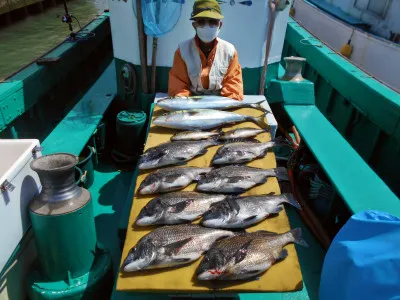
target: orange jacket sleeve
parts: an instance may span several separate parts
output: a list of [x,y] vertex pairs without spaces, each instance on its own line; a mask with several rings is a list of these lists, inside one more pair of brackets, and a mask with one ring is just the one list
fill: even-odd
[[175,53],[174,58],[173,65],[169,73],[168,93],[170,97],[178,96],[187,97],[191,95],[190,88],[190,79],[187,70],[186,65],[181,56],[179,48]]
[[243,86],[242,71],[241,67],[239,63],[238,54],[235,49],[235,53],[231,61],[226,74],[223,80],[222,85],[221,96],[228,97],[237,100],[243,100]]

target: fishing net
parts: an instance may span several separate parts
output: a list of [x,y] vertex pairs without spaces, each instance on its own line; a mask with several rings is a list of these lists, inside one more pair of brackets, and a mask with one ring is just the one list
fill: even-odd
[[[143,20],[145,28],[145,35],[151,36],[158,37],[172,30],[177,23],[180,17],[181,13],[182,6],[186,0],[142,0],[142,10]],[[136,15],[136,1],[132,0],[134,10]]]

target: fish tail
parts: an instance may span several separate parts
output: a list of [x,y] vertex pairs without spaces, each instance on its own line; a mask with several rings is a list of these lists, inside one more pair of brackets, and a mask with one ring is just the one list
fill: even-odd
[[286,168],[282,167],[277,167],[279,168],[274,169],[275,173],[275,175],[278,179],[279,180],[285,181],[289,181],[288,173]]
[[298,202],[296,200],[291,193],[286,193],[282,194],[282,195],[285,200],[284,202],[289,204],[298,209],[298,210],[302,210],[302,208]]
[[267,114],[268,113],[264,113],[264,114],[258,117],[250,117],[250,120],[257,124],[260,128],[266,129],[268,131],[272,130],[271,129],[271,128],[266,121],[265,117]]
[[294,228],[296,229],[292,229],[290,232],[293,237],[293,242],[297,244],[305,247],[309,247],[307,243],[302,237],[302,232],[301,228]]
[[271,111],[270,111],[265,108],[264,108],[262,104],[267,101],[265,100],[261,100],[261,101],[254,103],[249,104],[250,107],[260,110],[264,112],[266,113],[264,114],[272,114]]
[[274,142],[274,145],[287,146],[293,148],[293,144],[284,138],[285,137],[280,136],[271,140],[273,141],[271,142]]

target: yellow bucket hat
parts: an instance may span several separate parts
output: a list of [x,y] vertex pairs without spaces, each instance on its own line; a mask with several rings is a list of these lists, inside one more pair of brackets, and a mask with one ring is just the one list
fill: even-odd
[[196,0],[194,3],[193,7],[193,11],[191,15],[191,19],[189,20],[193,20],[196,18],[204,18],[219,19],[223,19],[224,17],[221,13],[221,11],[219,3],[215,0]]

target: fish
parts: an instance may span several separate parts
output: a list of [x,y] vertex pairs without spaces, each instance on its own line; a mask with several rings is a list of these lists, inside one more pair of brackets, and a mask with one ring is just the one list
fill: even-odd
[[152,124],[159,126],[169,128],[184,130],[205,130],[219,127],[223,125],[244,122],[248,121],[253,122],[262,128],[270,130],[270,127],[265,120],[266,113],[258,117],[247,116],[231,112],[222,111],[210,109],[199,109],[195,110],[183,110],[166,113],[154,119]]
[[162,193],[174,191],[184,188],[190,184],[194,181],[200,180],[203,175],[211,171],[212,168],[184,167],[172,167],[158,170],[151,173],[143,180],[138,189],[139,194],[143,194],[144,195],[149,194]]
[[288,255],[288,250],[283,248],[290,243],[295,243],[308,248],[306,241],[302,239],[302,233],[299,227],[282,234],[276,234],[272,233],[248,238],[232,237],[226,239],[218,243],[208,251],[196,271],[197,278],[200,280],[241,280],[254,278],[258,275],[266,271],[274,264],[285,259]]
[[265,169],[250,167],[243,165],[231,165],[215,169],[209,172],[199,180],[196,188],[199,191],[222,193],[242,193],[251,188],[259,184],[262,184],[266,182],[268,177],[276,177],[280,180],[288,180],[288,177],[286,168],[281,167],[274,169]]
[[276,146],[283,145],[288,145],[280,139],[276,139],[265,143],[255,143],[241,142],[237,142],[226,144],[218,149],[212,160],[212,163],[217,165],[226,164],[236,164],[249,162],[255,159],[263,157],[267,155],[268,151],[272,148]]
[[269,111],[264,108],[261,104],[267,101],[261,96],[259,101],[251,103],[240,101],[225,97],[219,96],[192,96],[190,97],[176,97],[164,98],[157,101],[157,106],[158,106],[165,110],[170,111],[188,110],[205,109],[225,110],[230,109],[248,107],[258,109],[270,113]]
[[201,280],[209,280],[216,279],[222,275],[222,271],[232,257],[236,254],[239,249],[247,243],[255,238],[265,237],[277,235],[277,233],[263,230],[259,230],[254,232],[245,232],[243,233],[239,232],[235,235],[231,237],[226,238],[216,242],[207,252],[204,256],[197,269],[196,270],[196,276]]
[[136,225],[140,226],[157,225],[168,225],[192,222],[205,213],[209,209],[212,204],[223,200],[227,198],[227,195],[209,194],[205,194],[194,192],[185,191],[181,192],[177,192],[169,193],[153,199],[147,203],[145,207],[140,212],[136,220]]
[[230,231],[207,228],[202,227],[198,225],[188,224],[183,225],[178,225],[164,226],[156,229],[141,238],[133,248],[129,252],[123,263],[122,268],[124,272],[133,272],[141,270],[148,269],[171,267],[187,264],[196,260],[214,244],[218,240],[235,235]]
[[219,138],[219,139],[224,140],[231,140],[245,138],[250,138],[255,137],[260,134],[267,131],[262,129],[250,128],[237,128],[239,129],[235,129],[225,132],[223,132]]
[[203,226],[217,228],[246,228],[263,220],[272,215],[277,214],[283,209],[282,204],[287,203],[300,210],[301,210],[301,207],[294,198],[292,194],[284,194],[280,195],[265,195],[241,197],[232,197],[211,205],[208,211],[203,216],[201,223]]
[[186,131],[180,132],[176,134],[171,137],[171,141],[195,141],[208,139],[212,138],[219,137],[220,133],[218,132],[210,132],[197,130],[195,131]]
[[207,148],[219,144],[218,140],[212,139],[201,141],[180,141],[164,143],[154,147],[147,149],[140,159],[138,165],[141,170],[157,168],[164,166],[173,165],[180,165],[184,164],[195,157],[205,154],[207,152]]

